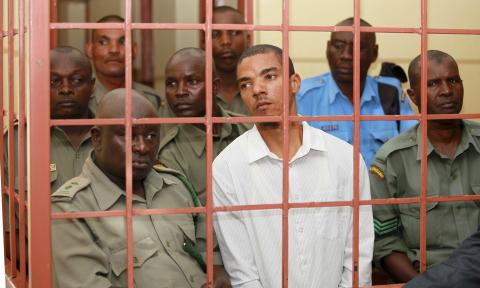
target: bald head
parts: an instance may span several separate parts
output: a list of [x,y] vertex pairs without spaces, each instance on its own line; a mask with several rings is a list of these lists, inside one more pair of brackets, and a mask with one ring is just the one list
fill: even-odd
[[[111,91],[106,94],[99,103],[97,109],[96,118],[123,118],[125,114],[125,106],[126,88],[120,88]],[[136,91],[132,89],[132,117],[137,118],[151,118],[158,117],[157,111],[152,104],[143,96]]]
[[[415,84],[420,82],[421,55],[421,53],[411,61],[408,70],[408,74],[410,83],[410,87],[413,88]],[[428,62],[435,62],[439,64],[445,61],[445,60],[452,61],[456,64],[455,59],[450,55],[442,51],[436,50],[427,50],[427,58]]]
[[170,58],[167,63],[165,70],[166,71],[171,67],[175,65],[180,62],[189,61],[191,62],[198,63],[203,67],[205,67],[206,60],[206,56],[205,51],[199,48],[191,47],[186,47],[188,48],[183,48],[175,52]]
[[50,54],[50,58],[52,65],[59,64],[66,57],[75,64],[75,66],[81,69],[86,71],[89,77],[92,77],[92,69],[89,58],[82,52],[76,48],[69,46],[62,46],[51,49]]

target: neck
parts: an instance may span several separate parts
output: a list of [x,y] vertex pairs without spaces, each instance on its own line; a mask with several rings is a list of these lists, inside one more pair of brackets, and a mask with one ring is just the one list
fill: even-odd
[[462,122],[458,118],[453,120],[433,120],[428,122],[428,138],[433,147],[438,151],[452,159],[454,158],[456,151],[461,140],[462,134]]
[[[278,156],[279,158],[283,159],[283,128],[281,123],[257,123],[257,128],[260,134],[271,152]],[[289,129],[288,139],[289,151],[288,159],[291,160],[302,144],[303,136],[303,128],[301,122],[290,122]]]
[[110,91],[119,88],[124,88],[125,86],[125,77],[124,75],[120,77],[115,77],[107,76],[103,74],[97,72],[96,75],[97,81],[101,81],[99,82],[104,85],[107,90]]
[[237,83],[236,78],[236,72],[226,72],[217,70],[217,73],[216,73],[220,80],[221,85],[220,85],[219,89],[219,93],[222,97],[225,102],[229,104],[233,101],[234,97],[237,95],[238,91]]
[[[353,103],[354,87],[354,83],[352,82],[337,82],[336,80],[337,85],[342,93],[343,94],[349,99],[351,103]],[[362,79],[364,80],[360,82],[360,98],[362,96],[365,84],[365,79]]]
[[90,133],[90,130],[92,126],[61,126],[59,127],[66,135],[68,140],[72,146],[77,150],[80,146],[85,137]]

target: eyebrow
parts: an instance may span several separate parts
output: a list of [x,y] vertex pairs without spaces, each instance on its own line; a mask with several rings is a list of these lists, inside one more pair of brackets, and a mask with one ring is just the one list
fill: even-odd
[[[260,73],[260,75],[264,75],[270,73],[268,72],[277,71],[280,69],[277,67],[273,66],[268,68],[263,69]],[[244,82],[242,81],[247,81],[251,79],[251,77],[242,77],[238,79],[237,78],[237,83]]]

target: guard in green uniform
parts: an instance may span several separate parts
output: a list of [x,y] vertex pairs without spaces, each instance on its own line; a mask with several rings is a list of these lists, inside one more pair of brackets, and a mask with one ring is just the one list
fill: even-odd
[[[125,287],[127,283],[127,255],[126,222],[124,217],[104,217],[106,218],[59,219],[52,222],[53,279],[55,287]],[[181,214],[138,216],[133,217],[133,262],[135,286],[139,288],[152,287],[200,287],[205,283],[206,277],[196,249],[198,244],[204,241],[204,235],[200,235],[197,221],[204,218],[197,214]],[[69,181],[52,194],[52,212],[125,211],[126,207],[125,178],[125,137],[124,127],[114,126],[94,126],[91,133],[94,149],[90,157],[86,160],[81,175]],[[151,169],[155,162],[159,145],[159,125],[135,125],[132,130],[132,188],[133,210],[195,207],[194,198],[182,181],[169,171],[159,168]],[[97,112],[97,118],[122,118],[124,114],[125,89],[117,89],[108,93],[100,103]],[[132,90],[132,117],[143,118],[157,117],[158,113],[149,101],[136,92]]]
[[[237,30],[212,30],[212,54],[215,65],[216,75],[220,80],[218,87],[218,92],[216,99],[218,105],[227,110],[240,114],[245,115],[249,114],[248,110],[242,99],[237,87],[236,71],[237,63],[240,56],[249,45],[250,37],[247,31]],[[244,16],[236,9],[229,6],[218,6],[213,9],[212,23],[219,24],[245,24]]]
[[[96,113],[97,105],[106,93],[114,89],[125,87],[125,32],[120,29],[97,29],[92,31],[90,39],[85,45],[85,51],[87,55],[92,61],[94,68],[97,81],[89,106],[92,112]],[[144,96],[157,108],[160,117],[173,117],[174,115],[168,107],[164,96],[159,96],[157,92],[151,87],[132,81],[132,88],[139,92]],[[117,15],[109,15],[100,19],[97,23],[123,23],[124,19]],[[137,52],[137,45],[134,41],[132,44],[132,59],[135,59]]]
[[[470,121],[454,119],[452,120],[429,120],[427,129],[428,141],[427,145],[428,179],[427,192],[428,196],[471,195],[480,194],[480,178],[477,173],[480,162],[480,124]],[[415,276],[418,272],[420,252],[420,207],[418,203],[407,204],[373,205],[376,236],[374,254],[374,260],[399,282],[406,282]],[[418,124],[409,130],[388,142],[378,151],[370,169],[370,177],[372,197],[376,199],[418,197],[420,193],[421,173],[421,128]],[[427,202],[427,268],[445,260],[462,241],[474,232],[480,223],[479,203],[475,201],[458,201],[454,202]],[[429,114],[455,114],[461,111],[463,99],[463,87],[456,61],[449,55],[441,51],[431,50],[428,54],[427,101],[427,110]],[[420,109],[420,55],[410,63],[409,74],[411,89],[408,90],[409,96]]]
[[[205,52],[197,48],[186,48],[178,51],[168,61],[165,71],[165,88],[168,102],[175,114],[179,117],[203,117],[205,113]],[[176,126],[168,131],[165,137],[161,140],[159,156],[159,161],[169,167],[182,172],[193,185],[199,196],[201,202],[205,205],[206,197],[205,193],[206,187],[206,158],[205,125],[184,124]],[[213,125],[213,158],[217,155],[230,143],[250,127],[241,123],[221,123]],[[213,96],[213,115],[217,117],[232,117],[239,115],[222,108],[216,104]],[[218,83],[218,79],[214,77],[213,86],[215,96]]]

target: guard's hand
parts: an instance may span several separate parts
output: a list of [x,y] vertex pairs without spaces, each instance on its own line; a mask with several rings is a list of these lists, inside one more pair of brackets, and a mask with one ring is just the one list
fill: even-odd
[[[230,280],[228,275],[223,265],[215,265],[213,266],[214,274],[214,283],[213,288],[231,288]],[[206,283],[202,286],[202,288],[206,288],[208,287]]]

